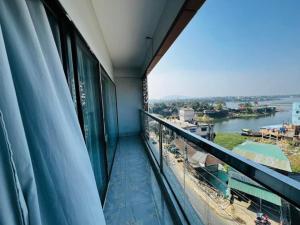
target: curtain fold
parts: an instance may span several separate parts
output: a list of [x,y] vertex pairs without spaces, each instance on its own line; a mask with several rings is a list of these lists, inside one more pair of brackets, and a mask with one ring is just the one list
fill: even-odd
[[0,180],[1,186],[0,193],[2,205],[1,203],[0,208],[0,224],[10,224],[12,225],[17,224],[21,224],[23,225],[28,224],[28,212],[25,201],[23,193],[21,189],[20,184],[16,170],[10,143],[8,139],[7,133],[4,122],[2,113],[0,110],[0,147],[1,151],[0,158]]
[[[94,177],[87,152],[63,70],[43,4],[38,0],[1,0],[0,5],[0,110],[3,114],[2,119],[3,124],[1,131],[6,134],[6,139],[10,147],[5,149],[4,138],[0,139],[1,143],[0,158],[1,162],[13,162],[13,164],[2,164],[0,168],[3,175],[0,179],[8,184],[11,180],[15,180],[14,184],[19,187],[20,193],[13,192],[6,196],[0,190],[0,224],[65,225],[80,225],[105,224],[100,201],[98,194]],[[6,208],[1,207],[3,199],[7,205],[14,206]],[[4,211],[7,216],[6,218],[1,216]],[[11,152],[11,161],[7,152]],[[15,167],[15,178],[12,172]],[[20,212],[25,214],[20,218]],[[21,211],[15,211],[18,207]]]

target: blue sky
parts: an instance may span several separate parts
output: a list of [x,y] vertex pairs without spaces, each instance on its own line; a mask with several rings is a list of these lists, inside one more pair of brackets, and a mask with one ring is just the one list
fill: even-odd
[[195,97],[239,95],[267,95],[300,93],[300,0],[207,0],[203,6],[150,74],[148,78],[149,90],[149,98],[156,99],[171,95],[179,95]]

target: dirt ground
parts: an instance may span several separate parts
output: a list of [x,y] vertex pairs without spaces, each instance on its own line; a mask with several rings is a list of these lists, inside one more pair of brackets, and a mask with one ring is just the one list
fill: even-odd
[[[187,195],[194,208],[198,213],[202,217],[207,215],[207,214],[219,217],[218,221],[222,221],[222,224],[249,224],[253,225],[256,218],[256,212],[250,210],[250,203],[235,200],[233,204],[231,205],[228,199],[218,196],[217,192],[212,188],[208,185],[200,181],[191,174],[184,166],[184,162],[179,162],[172,153],[165,151],[164,156],[165,159],[168,163],[169,167],[177,177],[177,179],[185,189]],[[208,209],[201,208],[197,205],[201,202],[205,204]],[[280,223],[270,220],[271,224],[278,224]],[[211,218],[209,224],[221,224],[219,223],[212,223]],[[183,171],[185,171],[185,176],[183,180]],[[206,211],[210,209],[210,213]]]

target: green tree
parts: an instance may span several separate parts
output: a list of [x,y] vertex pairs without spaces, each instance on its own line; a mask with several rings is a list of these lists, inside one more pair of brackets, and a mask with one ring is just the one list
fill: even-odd
[[223,110],[223,109],[225,105],[226,104],[222,101],[219,101],[215,103],[215,109],[219,111]]

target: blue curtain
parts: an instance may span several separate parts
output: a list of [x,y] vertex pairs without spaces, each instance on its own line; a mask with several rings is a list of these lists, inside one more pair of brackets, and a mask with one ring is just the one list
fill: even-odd
[[0,7],[0,149],[0,225],[22,224],[39,225],[84,225],[105,224],[102,210],[93,173],[72,100],[66,81],[62,66],[44,7],[39,0],[0,0]]

